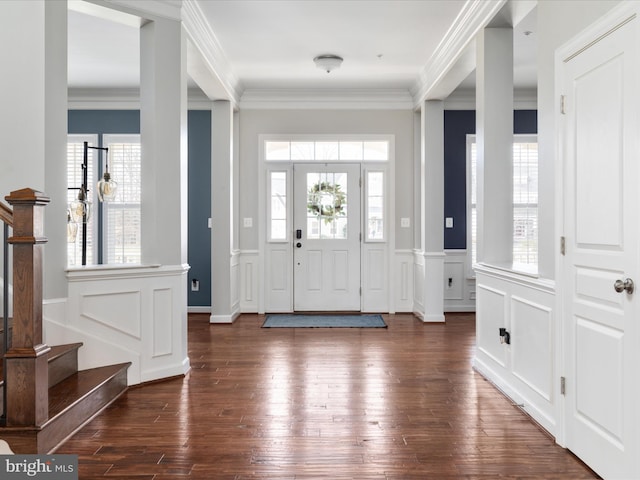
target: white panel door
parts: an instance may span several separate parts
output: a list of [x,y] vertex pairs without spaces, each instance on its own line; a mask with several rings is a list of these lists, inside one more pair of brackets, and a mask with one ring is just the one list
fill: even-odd
[[640,358],[638,292],[623,289],[625,279],[638,280],[638,165],[640,161],[638,112],[640,112],[638,70],[638,20],[633,15],[624,22],[622,18],[582,38],[559,63],[565,100],[564,130],[565,214],[566,257],[563,262],[564,302],[564,325],[567,338],[566,363],[566,446],[604,478],[640,478],[638,456]]
[[360,206],[361,202],[360,181],[360,165],[340,164],[296,164],[294,170],[294,311],[357,311],[361,310],[360,297]]

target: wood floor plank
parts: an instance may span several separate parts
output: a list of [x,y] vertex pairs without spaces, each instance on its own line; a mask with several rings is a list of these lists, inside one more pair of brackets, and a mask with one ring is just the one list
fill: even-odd
[[476,337],[473,314],[449,314],[445,324],[424,324],[411,315],[384,315],[388,329],[262,329],[263,315],[241,315],[233,325],[209,325],[208,315],[189,315],[189,355],[193,369],[184,377],[133,388],[58,449],[58,453],[78,454],[80,479],[112,478],[146,480],[181,479],[314,479],[321,478],[371,480],[454,479],[588,479],[599,478],[567,450],[561,448],[527,416],[470,367]]

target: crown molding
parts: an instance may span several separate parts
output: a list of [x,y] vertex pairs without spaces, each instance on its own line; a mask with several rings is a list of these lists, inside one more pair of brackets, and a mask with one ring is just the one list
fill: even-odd
[[156,17],[177,20],[181,20],[181,12],[182,0],[83,0],[86,2],[136,15],[145,18]]
[[[123,88],[115,89],[93,88],[72,88],[68,90],[68,110],[140,110],[140,93],[138,88]],[[198,89],[188,89],[188,110],[210,110],[212,106],[212,102]]]
[[215,34],[196,0],[183,0],[182,5],[182,19],[184,27],[193,44],[202,55],[212,74],[216,76],[229,96],[229,100],[233,103],[238,104],[243,88],[238,78],[234,73],[228,60]]
[[384,110],[413,109],[413,100],[409,91],[402,89],[296,89],[289,90],[268,89],[244,90],[239,105],[241,109],[371,109]]
[[140,110],[140,93],[139,88],[121,88],[117,89],[107,88],[68,88],[68,109],[73,110]]
[[475,39],[478,32],[489,23],[499,10],[506,4],[506,0],[468,0],[440,43],[432,57],[421,71],[415,84],[411,90],[414,100],[414,105],[418,106],[422,101],[430,99],[429,95],[442,80],[463,53],[468,44]]

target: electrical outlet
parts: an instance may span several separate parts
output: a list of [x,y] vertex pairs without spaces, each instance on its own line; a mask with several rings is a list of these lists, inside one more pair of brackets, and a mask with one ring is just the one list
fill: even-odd
[[253,223],[252,221],[252,217],[247,217],[243,219],[243,226],[246,228],[251,228]]
[[191,283],[191,290],[195,292],[199,291],[199,280],[195,279],[193,279]]

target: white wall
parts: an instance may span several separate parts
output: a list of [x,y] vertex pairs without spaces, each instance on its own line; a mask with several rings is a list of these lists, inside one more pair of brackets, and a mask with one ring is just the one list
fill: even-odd
[[[563,442],[561,400],[559,389],[563,351],[561,328],[554,281],[559,250],[559,236],[562,229],[562,219],[557,214],[562,203],[562,186],[558,181],[561,166],[556,154],[558,142],[554,117],[559,106],[559,93],[555,91],[555,79],[554,62],[556,49],[619,3],[615,1],[560,1],[538,2],[538,98],[539,184],[539,279],[495,268],[482,267],[476,271],[477,323],[477,350],[473,365],[520,405],[561,443]],[[498,332],[502,326],[511,332],[511,345],[501,345]]]
[[0,5],[0,60],[4,74],[0,76],[0,143],[4,157],[0,161],[0,197],[4,203],[4,196],[15,190],[29,187],[44,192],[51,200],[45,211],[45,234],[50,242],[45,246],[44,270],[44,294],[48,299],[67,295],[64,277],[66,242],[65,223],[59,219],[65,217],[66,203],[65,167],[67,90],[66,43],[67,13],[66,2],[40,2],[2,1]]

